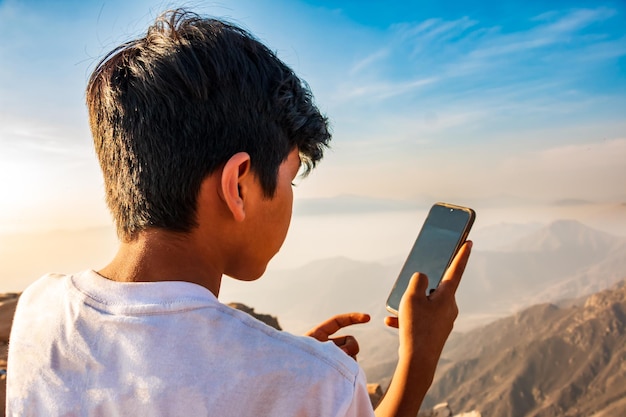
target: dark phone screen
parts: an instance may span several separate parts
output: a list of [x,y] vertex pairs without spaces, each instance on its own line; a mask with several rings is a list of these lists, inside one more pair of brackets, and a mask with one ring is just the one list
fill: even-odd
[[388,306],[397,311],[399,306],[400,300],[407,287],[411,277],[416,271],[428,275],[429,283],[427,294],[437,287],[461,243],[465,240],[466,232],[473,221],[473,217],[470,211],[466,210],[439,205],[435,205],[431,209],[427,218],[402,269],[395,286],[388,300]]

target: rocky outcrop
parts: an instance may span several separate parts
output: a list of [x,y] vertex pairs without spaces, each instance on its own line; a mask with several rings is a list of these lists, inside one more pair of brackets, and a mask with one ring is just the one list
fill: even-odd
[[9,336],[13,318],[18,299],[20,294],[14,293],[5,293],[0,295],[0,417],[4,417],[5,413],[5,409],[4,405],[6,401],[6,371],[8,347]]
[[282,330],[276,317],[266,314],[260,314],[255,312],[254,308],[249,307],[241,303],[232,302],[227,305],[231,307],[243,311],[252,316],[258,320],[278,330]]
[[0,342],[4,343],[8,343],[12,320],[16,306],[19,295],[18,293],[4,293],[0,295]]
[[369,383],[368,385],[367,383],[367,388],[371,403],[374,408],[376,407],[384,395],[383,389],[382,388],[380,384],[374,383]]

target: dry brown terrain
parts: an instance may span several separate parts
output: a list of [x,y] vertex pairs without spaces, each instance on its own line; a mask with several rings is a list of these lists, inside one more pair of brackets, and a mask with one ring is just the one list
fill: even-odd
[[517,314],[451,340],[444,354],[449,361],[441,368],[429,393],[430,404],[448,400],[454,410],[479,410],[483,416],[535,417],[592,416],[626,416],[626,302],[626,281],[612,289],[600,292],[578,302],[564,306],[549,304],[537,305]]
[[0,294],[0,370],[2,370],[2,374],[0,377],[0,404],[2,405],[0,408],[0,416],[5,416],[5,409],[4,405],[6,400],[6,376],[7,354],[9,337],[12,320],[19,294],[9,293],[7,294]]

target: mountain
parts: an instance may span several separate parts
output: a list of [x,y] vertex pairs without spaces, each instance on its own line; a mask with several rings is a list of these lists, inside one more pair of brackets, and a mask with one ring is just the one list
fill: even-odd
[[[566,220],[555,222],[540,228],[533,224],[526,227],[514,227],[516,231],[527,230],[526,234],[497,250],[478,250],[481,244],[477,241],[457,296],[461,314],[456,327],[462,331],[537,303],[550,302],[587,295],[609,287],[626,276],[626,238],[614,236],[588,227],[576,221]],[[300,268],[268,271],[262,279],[251,283],[224,281],[220,298],[227,301],[240,301],[279,316],[284,327],[290,331],[301,332],[330,315],[353,310],[369,312],[375,320],[381,320],[387,314],[384,303],[401,267],[403,259],[389,264],[356,261],[345,258],[333,258],[313,262]]]
[[498,251],[474,251],[457,298],[462,311],[467,314],[504,314],[514,312],[524,307],[542,302],[573,298],[605,289],[626,277],[626,238],[614,236],[591,228],[572,220],[557,221],[526,236]]
[[262,279],[252,282],[241,282],[234,280],[223,280],[219,298],[227,302],[232,300],[244,303],[279,317],[284,328],[294,332],[302,332],[333,315],[350,311],[365,311],[381,319],[386,314],[384,302],[397,273],[396,266],[386,266],[373,262],[361,262],[341,257],[312,262],[300,268],[278,271],[268,271]]
[[558,220],[520,239],[505,250],[511,252],[551,252],[561,250],[573,250],[584,256],[593,256],[599,253],[609,250],[618,238],[607,233],[592,229],[575,220]]
[[472,240],[476,243],[481,250],[506,250],[506,247],[531,234],[543,228],[543,224],[534,222],[522,224],[514,223],[503,223],[495,224],[473,230],[470,235]]
[[450,340],[444,352],[447,362],[441,366],[425,402],[427,406],[446,400],[454,410],[478,410],[485,416],[535,417],[566,416],[609,416],[626,415],[626,282],[622,282],[614,288],[594,294],[580,304],[562,308],[552,304],[537,305],[516,314]]
[[240,282],[232,280],[224,280],[219,298],[224,302],[237,301],[278,317],[283,328],[295,334],[302,334],[315,325],[337,314],[355,311],[369,313],[372,318],[370,323],[353,326],[344,330],[341,334],[352,334],[358,339],[360,346],[359,362],[366,370],[368,380],[386,387],[397,360],[397,330],[388,328],[383,324],[383,318],[388,314],[384,306],[386,298],[400,267],[381,265],[377,263],[360,262],[341,257],[313,262],[303,267],[289,270],[268,272],[262,279],[252,282]]
[[[460,314],[454,329],[464,332],[514,313],[531,305],[584,296],[608,288],[626,277],[626,239],[595,230],[575,221],[558,221],[541,228],[531,226],[528,233],[497,251],[474,250],[457,294]],[[335,314],[352,311],[362,311],[373,315],[370,323],[349,328],[343,332],[353,334],[358,338],[361,348],[359,359],[370,381],[386,386],[397,361],[397,330],[384,327],[383,317],[387,315],[384,304],[402,263],[384,265],[374,262],[363,262],[342,258],[334,258],[317,261],[300,268],[280,271],[270,271],[260,280],[248,283],[224,280],[220,300],[242,302],[280,318],[281,325],[288,331],[299,334]]]

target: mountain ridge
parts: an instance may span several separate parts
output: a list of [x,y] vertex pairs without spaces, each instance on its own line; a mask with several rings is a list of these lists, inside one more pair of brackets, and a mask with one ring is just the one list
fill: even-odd
[[625,277],[626,265],[626,238],[616,236],[588,227],[577,221],[566,220],[554,222],[520,239],[508,247],[509,251],[474,251],[458,295],[459,304],[465,312],[476,313],[490,306],[493,313],[510,313],[526,306],[548,301],[553,302],[563,299],[585,295],[607,288]]
[[562,219],[551,222],[546,226],[526,236],[521,238],[515,243],[504,248],[504,250],[516,252],[526,252],[553,251],[568,248],[583,246],[594,251],[608,250],[615,242],[620,240],[620,238],[599,230],[593,229],[576,220],[570,219]]
[[552,304],[538,305],[463,335],[455,335],[443,352],[447,361],[439,370],[425,404],[429,406],[446,399],[454,410],[479,410],[485,416],[537,417],[589,415],[611,409],[626,413],[626,403],[620,404],[626,396],[626,282],[622,281],[613,288],[588,296],[583,304],[562,308]]

